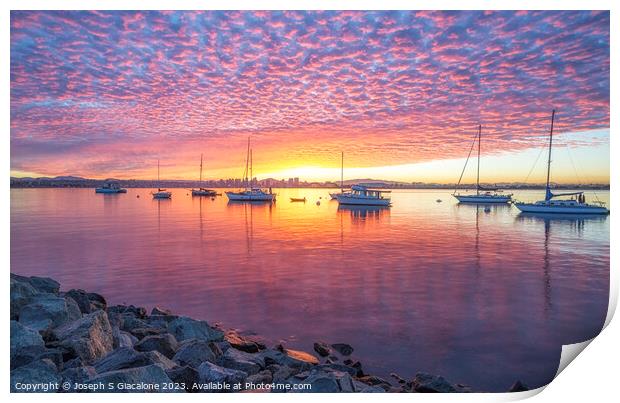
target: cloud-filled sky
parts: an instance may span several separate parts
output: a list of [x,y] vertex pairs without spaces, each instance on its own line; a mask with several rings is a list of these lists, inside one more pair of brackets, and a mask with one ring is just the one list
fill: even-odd
[[558,140],[587,161],[600,164],[585,176],[608,179],[610,60],[609,12],[582,11],[487,12],[479,11],[453,12],[406,11],[388,12],[155,12],[109,11],[83,12],[15,11],[11,13],[11,167],[13,175],[78,175],[90,177],[148,178],[156,175],[156,160],[161,158],[162,178],[196,177],[201,152],[205,155],[205,177],[241,177],[247,137],[252,136],[255,172],[258,176],[302,174],[308,179],[324,179],[339,171],[341,149],[345,151],[346,167],[375,176],[385,174],[385,179],[453,181],[457,178],[432,177],[435,169],[421,170],[430,178],[406,177],[415,173],[398,167],[435,166],[438,173],[442,161],[459,161],[466,155],[478,124],[483,124],[483,151],[487,157],[509,154],[511,163],[492,170],[497,180],[521,180],[533,163],[531,150],[544,144],[552,108],[558,109]]

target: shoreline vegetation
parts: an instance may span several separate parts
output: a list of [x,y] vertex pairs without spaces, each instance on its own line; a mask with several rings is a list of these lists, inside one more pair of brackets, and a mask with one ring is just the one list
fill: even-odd
[[[173,314],[168,310],[156,307],[148,314],[146,308],[129,305],[109,306],[102,295],[77,289],[61,292],[59,283],[49,277],[26,277],[10,273],[11,392],[285,392],[360,392],[364,393],[401,392],[441,392],[448,393],[477,391],[465,385],[451,383],[439,375],[419,373],[408,380],[392,372],[389,380],[366,373],[361,363],[353,358],[354,348],[346,343],[315,342],[312,353],[289,349],[280,344],[269,348],[258,336],[244,335],[233,329],[225,329],[207,322]],[[515,392],[529,390],[523,383],[517,380],[507,392]]]
[[[154,180],[118,179],[90,179],[78,177],[64,177],[21,178],[10,177],[10,188],[93,188],[100,187],[110,181],[117,182],[122,188],[155,188],[159,187],[172,188],[194,188],[200,186],[218,188],[240,188],[246,186],[242,180],[238,179],[205,180],[201,182],[194,180],[164,180],[160,183]],[[343,185],[347,188],[355,184],[363,184],[377,188],[390,189],[454,189],[457,184],[449,183],[401,182],[367,179],[344,180]],[[300,181],[299,178],[291,178],[284,180],[270,178],[261,180],[253,179],[257,187],[288,188],[324,188],[329,189],[340,188],[340,183],[335,181],[319,182]],[[510,182],[506,183],[481,183],[482,186],[492,186],[502,190],[535,189],[545,189],[546,184]],[[609,190],[611,186],[607,183],[567,184],[550,183],[553,189]],[[476,189],[476,183],[459,185],[459,189]]]

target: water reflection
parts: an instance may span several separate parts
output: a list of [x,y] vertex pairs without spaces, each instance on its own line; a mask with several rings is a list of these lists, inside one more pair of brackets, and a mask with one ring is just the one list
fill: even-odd
[[351,221],[354,222],[363,221],[368,219],[375,220],[380,220],[384,217],[389,216],[390,212],[390,207],[386,206],[363,206],[343,205],[339,205],[337,210],[339,214],[350,214]]

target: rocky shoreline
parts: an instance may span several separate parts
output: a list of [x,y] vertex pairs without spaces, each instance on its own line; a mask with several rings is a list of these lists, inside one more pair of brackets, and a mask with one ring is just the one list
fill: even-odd
[[[59,283],[50,278],[21,276],[11,273],[11,328],[11,392],[278,392],[470,392],[470,387],[450,383],[440,376],[419,373],[410,381],[395,374],[388,380],[364,372],[361,362],[350,359],[353,349],[349,344],[317,342],[313,345],[315,354],[285,348],[281,345],[267,347],[259,338],[243,335],[232,329],[223,329],[203,321],[176,315],[165,309],[155,308],[148,314],[146,308],[122,305],[108,306],[104,296],[76,289],[61,292]],[[522,391],[528,388],[517,381],[509,391]]]

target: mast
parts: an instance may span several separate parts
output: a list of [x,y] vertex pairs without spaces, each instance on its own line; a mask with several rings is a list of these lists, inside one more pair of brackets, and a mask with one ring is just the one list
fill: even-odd
[[246,158],[246,165],[244,175],[245,175],[244,182],[245,180],[246,190],[249,186],[248,175],[248,168],[250,153],[250,138],[248,135],[248,140]]
[[480,170],[480,160],[481,140],[481,125],[479,125],[478,140],[478,153],[477,172],[477,195],[479,195],[480,189],[479,180],[480,174],[479,176]]
[[202,178],[203,162],[203,154],[201,154],[200,167],[200,176],[199,180],[200,182],[200,186],[202,186]]
[[161,186],[160,181],[160,162],[158,158],[157,169],[158,167],[157,173],[158,171],[158,189],[159,191]]
[[342,150],[341,155],[341,193],[343,193],[343,179],[344,159],[344,154]]
[[551,161],[552,141],[554,121],[555,111],[553,109],[552,114],[550,132],[549,142],[548,161],[547,177],[546,184],[546,190],[545,201],[549,201],[553,196],[550,189],[550,175]]
[[252,149],[250,149],[249,160],[250,158],[250,188],[252,188],[253,184],[253,176],[252,159]]

